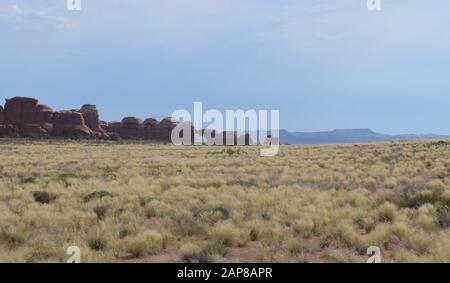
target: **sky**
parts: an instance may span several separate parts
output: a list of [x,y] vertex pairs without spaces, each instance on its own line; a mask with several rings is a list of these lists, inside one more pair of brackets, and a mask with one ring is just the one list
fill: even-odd
[[103,120],[112,121],[127,116],[164,118],[179,108],[193,111],[193,102],[200,101],[205,109],[268,109],[280,110],[280,127],[293,131],[317,131],[351,128],[370,128],[378,132],[393,134],[410,133],[450,134],[450,0],[382,0],[382,11],[369,11],[364,0],[81,0],[81,11],[68,11],[65,0],[1,0],[0,5],[0,99],[16,96],[32,96],[58,110],[79,108],[86,103],[96,104]]

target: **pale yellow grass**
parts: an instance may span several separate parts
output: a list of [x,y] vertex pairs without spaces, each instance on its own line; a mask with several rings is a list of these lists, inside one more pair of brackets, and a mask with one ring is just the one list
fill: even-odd
[[2,140],[0,144],[0,262],[63,262],[67,259],[66,250],[69,246],[80,246],[82,262],[169,262],[173,261],[254,262],[366,262],[366,248],[375,244],[382,249],[383,262],[450,262],[450,142],[408,142],[373,144],[306,146],[282,146],[278,157],[260,158],[258,147],[180,147],[137,142],[53,141]]

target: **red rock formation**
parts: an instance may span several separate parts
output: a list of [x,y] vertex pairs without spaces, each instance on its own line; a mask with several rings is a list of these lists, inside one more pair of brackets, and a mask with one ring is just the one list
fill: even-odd
[[106,130],[106,129],[108,126],[108,122],[100,120],[99,123],[100,127],[104,130]]
[[147,118],[149,119],[145,119],[143,123],[143,136],[145,139],[158,140],[160,135],[160,131],[158,127],[156,126],[160,123],[154,118]]
[[8,126],[4,124],[0,124],[0,138],[2,137],[6,137],[8,134],[7,127]]
[[45,133],[52,134],[53,128],[53,123],[43,123],[45,124],[40,124],[42,128],[47,132]]
[[142,124],[142,120],[138,118],[134,117],[126,117],[122,119],[122,122],[123,126],[130,128],[139,128]]
[[[139,118],[133,117],[126,117],[120,122],[107,123],[99,119],[99,113],[95,105],[91,104],[84,105],[78,110],[68,110],[55,112],[48,105],[38,104],[37,99],[26,97],[14,97],[10,99],[6,99],[5,108],[0,107],[0,137],[19,135],[25,137],[34,137],[50,135],[54,136],[71,137],[90,137],[107,138],[109,133],[116,133],[125,139],[131,138],[161,140],[167,142],[171,142],[172,131],[176,128],[180,137],[183,137],[184,131],[189,130],[191,135],[191,142],[194,142],[194,138],[195,134],[201,135],[205,130],[196,131],[191,123],[181,125],[177,120],[171,117],[167,117],[160,122],[153,118],[146,119],[143,123]],[[238,137],[237,132],[229,132],[234,145],[238,144],[238,139],[242,139],[246,145],[253,144],[249,135],[242,135]],[[218,139],[226,142],[226,132],[219,134]],[[182,126],[181,130],[176,126]],[[216,134],[213,130],[211,133]]]
[[2,106],[0,106],[0,124],[5,124],[5,114],[4,110]]
[[17,126],[9,125],[0,125],[0,137],[6,137],[11,136],[12,132],[13,132],[13,128],[17,129]]
[[14,97],[10,99],[6,99],[5,107],[6,123],[16,125],[20,127],[23,124],[31,124],[35,123],[35,113],[37,104],[37,100],[33,98],[25,97]]
[[36,107],[36,111],[48,111],[53,112],[53,110],[50,106],[43,104],[37,104]]
[[225,131],[219,134],[218,135],[217,140],[221,140],[223,144],[222,145],[230,146],[241,145],[254,145],[254,143],[252,139],[251,138],[250,134],[240,134],[240,135],[236,132],[229,131]]
[[7,126],[5,123],[6,122],[4,109],[2,108],[4,107],[0,106],[0,137],[4,137],[8,135]]
[[5,111],[6,123],[9,124],[20,124],[21,122],[22,115],[21,114],[22,109],[21,102],[18,98],[19,97],[17,97],[10,99],[6,99],[5,107]]
[[47,124],[51,124],[53,120],[53,109],[46,105],[38,104],[36,108],[36,123],[39,124],[43,125]]
[[159,124],[155,125],[158,130],[158,139],[160,139],[166,141],[171,141],[171,134],[173,129],[178,125],[178,121],[174,118],[170,117],[165,117]]
[[53,126],[52,135],[57,136],[71,136],[90,137],[94,135],[94,133],[85,123],[82,113],[73,111],[68,111],[67,110],[63,111],[55,112],[53,116]]
[[153,118],[146,119],[143,123],[141,119],[134,117],[126,117],[122,119],[122,122],[117,122],[109,123],[105,129],[109,132],[113,132],[119,134],[122,138],[127,139],[131,138],[160,140],[170,142],[172,130],[178,125],[178,121],[170,117],[165,118],[160,122]]
[[142,120],[138,118],[134,117],[127,117],[123,118],[121,123],[111,123],[108,128],[108,131],[114,132],[118,134],[123,138],[125,139],[136,138],[143,138],[143,129]]
[[157,127],[155,126],[159,123],[157,119],[153,118],[147,118],[149,119],[145,119],[143,123],[144,128],[146,128]]
[[6,99],[5,108],[5,124],[16,126],[19,130],[21,136],[27,137],[32,136],[39,136],[48,133],[36,122],[37,100],[33,98],[25,97],[14,97],[10,99]]
[[100,122],[98,110],[97,111],[96,105],[90,104],[84,104],[79,111],[82,114],[86,124],[98,137],[108,137],[107,133],[106,132],[102,127],[101,123]]
[[93,130],[96,131],[96,130],[100,130],[99,117],[98,111],[96,107],[96,105],[90,104],[87,104],[83,105],[79,111],[79,112],[83,114],[83,117],[87,126]]
[[21,136],[28,137],[38,137],[43,136],[47,134],[47,132],[41,125],[37,124],[24,124],[21,126],[20,133],[21,131]]
[[114,121],[112,122],[107,123],[102,127],[108,132],[116,132],[117,129],[122,126],[122,123],[120,122]]

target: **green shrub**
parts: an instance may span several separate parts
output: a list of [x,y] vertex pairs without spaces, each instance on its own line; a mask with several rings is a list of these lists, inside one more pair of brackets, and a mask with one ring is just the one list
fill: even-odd
[[261,232],[260,231],[257,227],[252,227],[250,230],[250,240],[253,241],[257,241],[260,237]]
[[95,237],[91,237],[88,241],[88,247],[91,249],[96,251],[100,251],[105,249],[107,245],[107,241],[104,237],[100,236],[93,236]]
[[39,203],[42,204],[48,204],[52,202],[56,199],[56,196],[44,191],[34,191],[33,194],[34,200]]
[[145,212],[145,216],[148,218],[155,217],[157,216],[157,212],[155,208],[151,207],[150,207],[146,209]]
[[99,220],[102,220],[106,217],[107,209],[108,211],[107,207],[103,206],[95,206],[93,210]]
[[130,233],[129,229],[125,228],[120,230],[118,235],[119,237],[119,239],[123,239],[127,237]]

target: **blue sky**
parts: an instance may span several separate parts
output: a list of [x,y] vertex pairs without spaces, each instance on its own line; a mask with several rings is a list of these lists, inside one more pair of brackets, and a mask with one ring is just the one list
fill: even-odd
[[0,7],[0,99],[18,95],[35,97],[56,109],[72,109],[87,103],[96,103],[104,120],[119,120],[122,116],[133,115],[143,118],[167,116],[177,109],[192,110],[194,101],[202,101],[205,108],[224,109],[280,109],[281,128],[302,131],[316,131],[340,128],[371,128],[382,133],[429,133],[450,134],[450,0],[382,0],[383,6],[381,12],[368,12],[365,0],[140,0],[81,0],[82,11],[68,11],[64,0],[1,0]]

